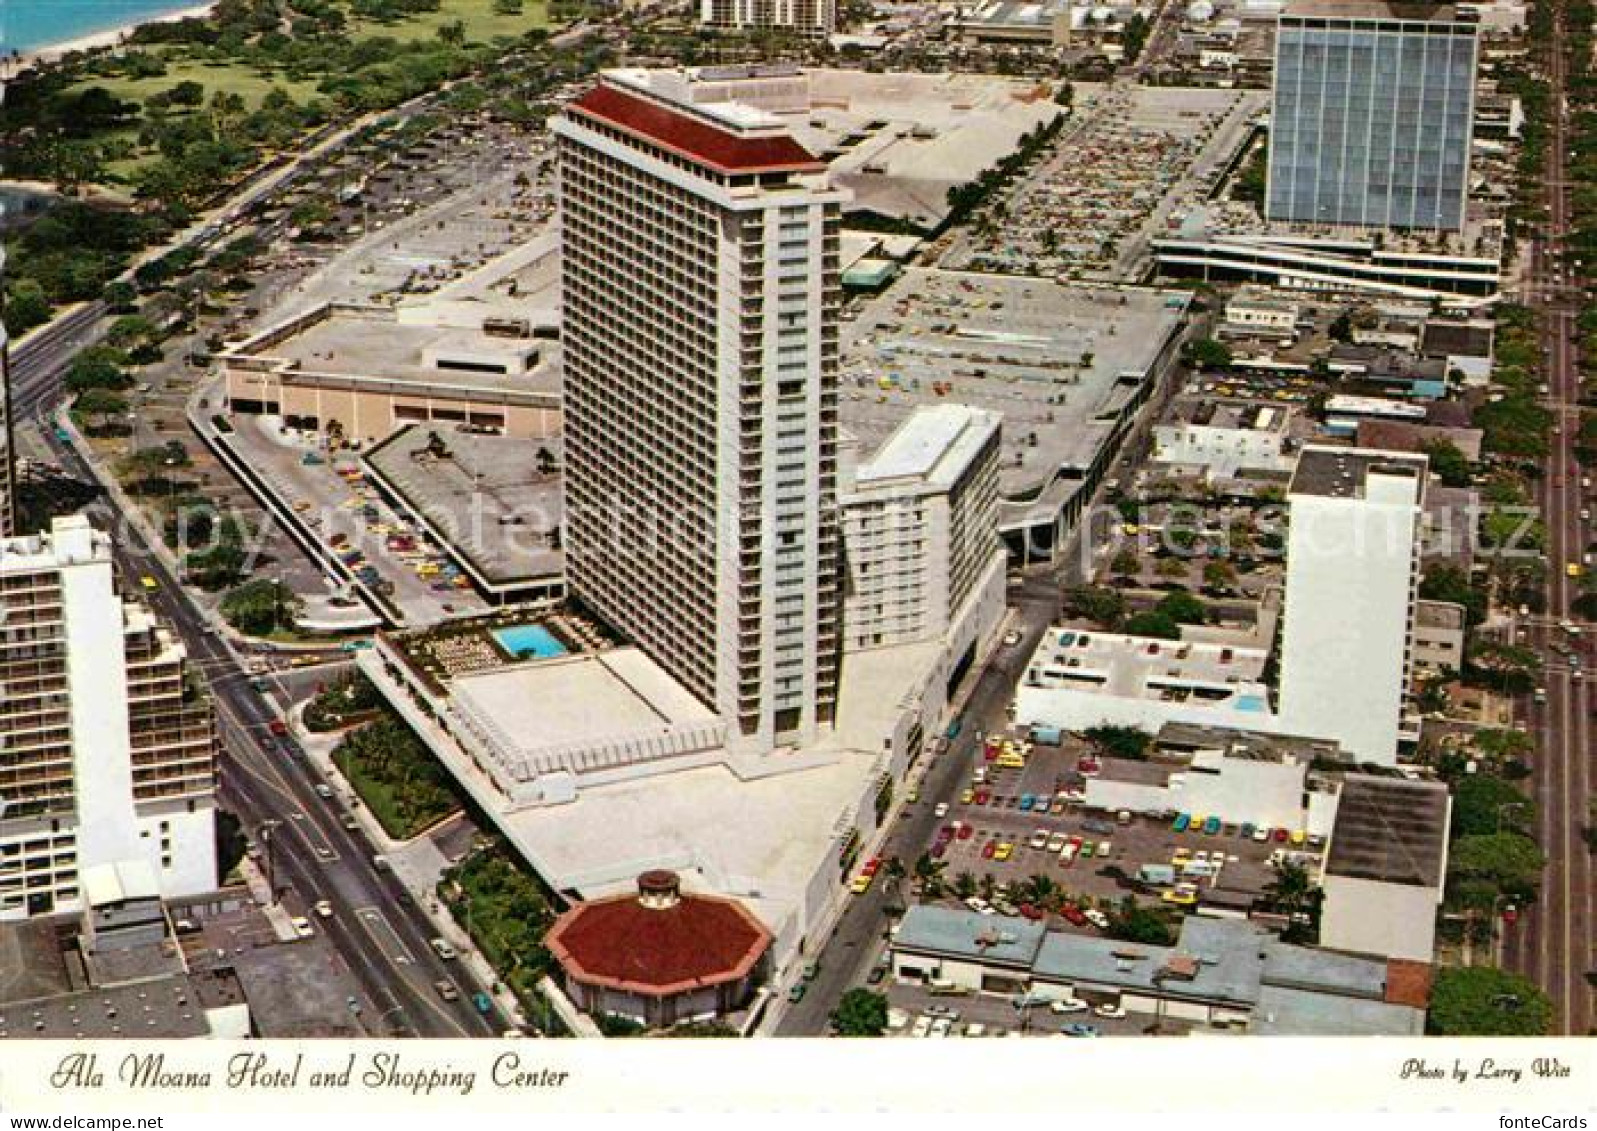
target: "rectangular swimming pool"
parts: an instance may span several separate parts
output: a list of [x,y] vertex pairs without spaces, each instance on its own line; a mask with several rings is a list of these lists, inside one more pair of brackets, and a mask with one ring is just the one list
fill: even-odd
[[542,625],[529,624],[494,630],[492,635],[509,654],[517,659],[548,658],[567,654],[569,650]]

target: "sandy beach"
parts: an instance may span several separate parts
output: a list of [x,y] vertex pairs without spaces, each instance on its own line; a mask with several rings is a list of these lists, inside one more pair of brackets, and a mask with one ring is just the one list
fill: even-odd
[[173,22],[185,19],[206,16],[217,5],[213,2],[199,4],[158,16],[61,42],[42,46],[22,52],[18,58],[4,60],[3,72],[14,75],[35,65],[53,62],[72,52],[115,46],[137,27],[145,24]]

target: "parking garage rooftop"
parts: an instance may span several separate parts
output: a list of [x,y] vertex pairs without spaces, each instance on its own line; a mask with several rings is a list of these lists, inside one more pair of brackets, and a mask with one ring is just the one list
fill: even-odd
[[1002,413],[1001,493],[1016,507],[1056,510],[1093,466],[1122,418],[1133,412],[1138,397],[1178,332],[1189,298],[1185,293],[1123,286],[1062,284],[1047,278],[911,269],[883,295],[870,301],[846,331],[846,353],[841,375],[843,425],[864,452],[875,452],[918,406],[952,402]]
[[[488,588],[500,589],[561,576],[564,558],[557,537],[562,513],[563,493],[558,472],[559,441],[483,434],[445,425],[410,425],[368,452],[364,460],[371,473],[477,573]],[[447,456],[432,457],[432,436],[442,437]]]
[[471,393],[488,400],[516,396],[518,402],[557,405],[560,384],[557,343],[553,338],[521,336],[519,326],[492,333],[481,321],[473,327],[404,320],[389,308],[328,304],[272,327],[225,350],[220,359],[228,368],[278,370],[298,381],[344,387],[344,381],[370,387],[387,382],[389,391],[423,394],[436,387]]

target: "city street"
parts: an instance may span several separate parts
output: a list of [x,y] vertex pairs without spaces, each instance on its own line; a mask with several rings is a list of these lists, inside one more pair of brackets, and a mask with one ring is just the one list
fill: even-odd
[[1551,105],[1557,107],[1550,132],[1546,185],[1549,214],[1547,236],[1534,247],[1529,279],[1534,302],[1543,310],[1550,407],[1558,422],[1540,486],[1540,504],[1547,531],[1548,615],[1532,632],[1532,642],[1544,654],[1546,703],[1530,707],[1530,723],[1541,742],[1532,785],[1538,814],[1537,838],[1548,859],[1538,902],[1518,923],[1505,927],[1504,964],[1539,983],[1553,1000],[1556,1033],[1585,1035],[1593,1024],[1593,971],[1597,969],[1593,932],[1593,885],[1591,854],[1583,835],[1592,787],[1592,763],[1597,754],[1592,735],[1591,628],[1571,642],[1584,661],[1578,672],[1548,645],[1567,635],[1556,623],[1569,617],[1578,579],[1569,576],[1569,563],[1580,563],[1586,540],[1580,515],[1582,471],[1571,450],[1578,423],[1579,371],[1571,341],[1580,293],[1564,288],[1564,253],[1570,228],[1567,112],[1564,108],[1565,70],[1563,14],[1558,13],[1550,53]]

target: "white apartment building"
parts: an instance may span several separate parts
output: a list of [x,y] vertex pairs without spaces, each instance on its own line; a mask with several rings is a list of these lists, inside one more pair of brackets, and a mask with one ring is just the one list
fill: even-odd
[[1280,678],[1280,712],[1283,725],[1293,733],[1335,739],[1354,759],[1392,765],[1396,757],[1412,662],[1413,613],[1419,576],[1418,562],[1427,462],[1423,456],[1358,449],[1311,446],[1303,450],[1289,490],[1290,517]]
[[700,0],[700,19],[703,24],[713,27],[745,30],[754,29],[781,29],[812,36],[829,36],[837,30],[836,0]]
[[998,413],[953,404],[921,407],[906,420],[868,461],[856,468],[853,485],[841,499],[845,554],[844,613],[845,647],[850,650],[939,639],[958,621],[972,597],[989,595],[996,589],[998,611],[1002,611],[1005,553],[997,534],[998,470],[1001,419]]
[[140,605],[125,601],[115,592],[110,539],[79,516],[56,519],[50,532],[0,541],[0,920],[84,909],[87,873],[105,866],[147,865],[163,898],[199,894],[217,886],[214,816],[216,741],[210,706],[186,679],[183,647]]
[[1226,303],[1222,329],[1234,328],[1252,332],[1261,332],[1290,338],[1295,334],[1299,311],[1298,303],[1290,298],[1266,288],[1243,287]]
[[685,71],[610,71],[558,118],[564,367],[566,550],[569,589],[586,607],[643,650],[724,720],[732,749],[752,753],[810,741],[834,719],[840,646],[836,496],[839,230],[844,193],[831,187],[825,166],[768,114],[743,103],[705,101]]

